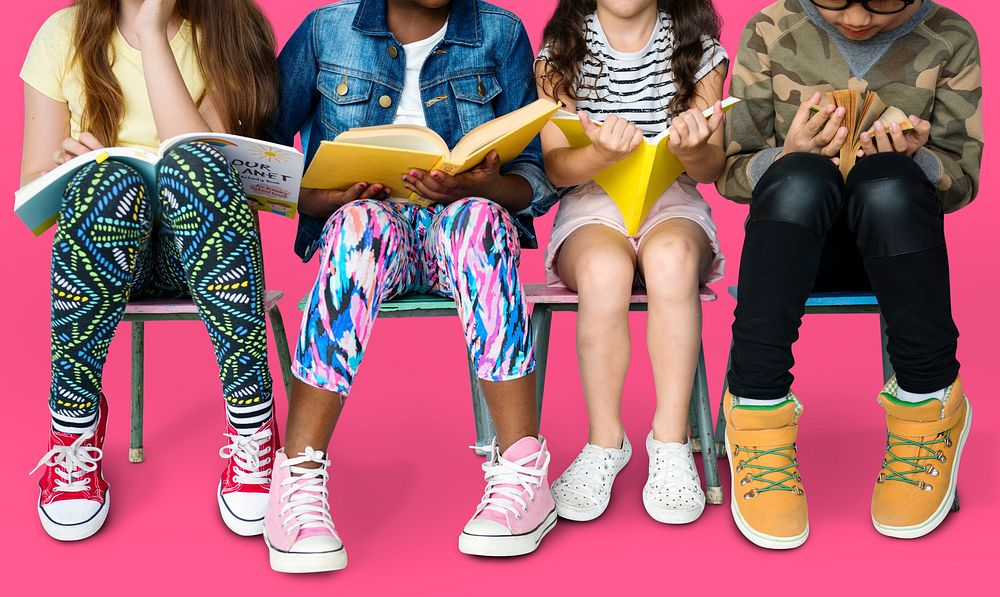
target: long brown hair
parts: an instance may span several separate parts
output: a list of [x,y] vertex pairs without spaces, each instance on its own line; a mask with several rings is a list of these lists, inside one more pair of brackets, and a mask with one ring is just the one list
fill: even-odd
[[[230,132],[250,136],[261,136],[278,103],[278,76],[273,28],[254,0],[177,0],[179,14],[191,22],[193,42],[199,67],[206,82],[206,93],[211,94]],[[119,0],[74,0],[77,9],[74,38],[75,58],[79,63],[84,81],[84,113],[81,120],[84,130],[90,131],[105,145],[115,145],[124,115],[124,99],[120,85],[112,70],[114,57],[112,41],[118,25]]]
[[[711,0],[657,0],[657,6],[671,17],[673,38],[671,65],[674,80],[677,90],[668,107],[669,112],[675,115],[687,109],[695,94],[696,76],[704,52],[702,36],[706,35],[714,39],[719,39],[721,28],[721,19]],[[559,0],[554,13],[543,32],[543,45],[549,49],[543,81],[555,97],[566,97],[579,100],[577,84],[581,65],[589,53],[586,42],[585,23],[587,15],[596,11],[597,0]]]

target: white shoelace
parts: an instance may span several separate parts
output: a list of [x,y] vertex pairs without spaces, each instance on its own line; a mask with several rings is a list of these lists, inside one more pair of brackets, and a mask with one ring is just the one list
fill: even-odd
[[[327,482],[330,460],[324,458],[324,452],[307,447],[302,455],[286,460],[281,466],[290,468],[291,475],[282,481],[281,487],[285,488],[280,497],[281,506],[279,516],[283,528],[294,526],[301,528],[324,528],[334,534],[335,528],[329,510]],[[297,466],[307,462],[319,464],[317,468]]]
[[272,457],[268,456],[271,448],[266,442],[270,439],[272,432],[269,428],[265,428],[249,436],[223,433],[225,437],[229,438],[230,443],[220,449],[219,454],[222,458],[233,459],[236,471],[234,478],[239,484],[266,484],[270,480],[271,470],[267,465],[271,463]]
[[92,446],[86,446],[82,444],[94,436],[94,431],[87,431],[68,446],[55,446],[44,456],[29,474],[33,473],[43,466],[56,467],[55,472],[61,479],[56,480],[54,490],[58,492],[80,492],[85,491],[89,488],[91,479],[85,475],[95,471],[103,455],[102,449]]
[[546,473],[551,455],[546,452],[546,460],[543,466],[537,468],[524,465],[538,460],[539,452],[528,455],[516,461],[509,461],[502,457],[494,448],[493,457],[482,465],[487,483],[483,498],[477,509],[477,513],[487,509],[503,514],[509,512],[519,519],[529,506],[522,494],[528,493],[528,500],[533,500],[536,488],[540,486]]
[[699,486],[697,472],[692,466],[686,450],[674,447],[658,446],[654,449],[653,458],[653,469],[650,474],[648,484],[651,489],[658,489],[664,487],[672,487],[691,488]]
[[[613,465],[611,461],[612,456],[598,446],[587,444],[562,475],[560,484],[562,489],[588,498],[594,498],[601,489],[601,485],[605,484],[611,475]],[[581,486],[586,491],[580,491]]]

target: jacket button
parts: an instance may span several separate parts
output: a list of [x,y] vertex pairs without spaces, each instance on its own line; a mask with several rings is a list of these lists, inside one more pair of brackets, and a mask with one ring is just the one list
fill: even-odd
[[390,57],[394,59],[398,57],[398,50],[394,45],[390,45],[387,50]]
[[379,98],[379,105],[383,108],[389,108],[392,104],[392,99],[388,95],[384,95]]

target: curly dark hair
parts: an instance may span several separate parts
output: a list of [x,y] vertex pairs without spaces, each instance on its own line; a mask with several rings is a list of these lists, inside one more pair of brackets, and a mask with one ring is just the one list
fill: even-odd
[[[719,39],[722,21],[711,0],[657,0],[658,8],[666,12],[671,18],[674,44],[671,65],[677,92],[667,109],[673,116],[688,108],[694,96],[697,82],[694,78],[700,66],[704,51],[702,36],[706,35],[714,39]],[[565,97],[579,99],[577,83],[582,63],[589,53],[587,46],[584,26],[587,15],[596,11],[596,0],[560,0],[543,33],[543,45],[549,49],[542,78],[554,98]]]

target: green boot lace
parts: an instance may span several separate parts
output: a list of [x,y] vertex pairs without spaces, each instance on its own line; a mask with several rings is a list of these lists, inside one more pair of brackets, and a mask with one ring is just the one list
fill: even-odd
[[[797,471],[796,445],[792,444],[776,447],[764,450],[758,450],[737,445],[734,449],[734,456],[744,452],[750,457],[739,462],[736,471],[741,472],[748,468],[748,472],[740,481],[740,485],[744,486],[754,482],[761,482],[766,484],[762,487],[752,489],[744,494],[744,499],[751,499],[759,494],[771,491],[789,491],[796,495],[804,495],[804,490],[797,483],[801,483],[801,478]],[[761,458],[774,455],[788,461],[782,466],[770,466],[760,463]]]

